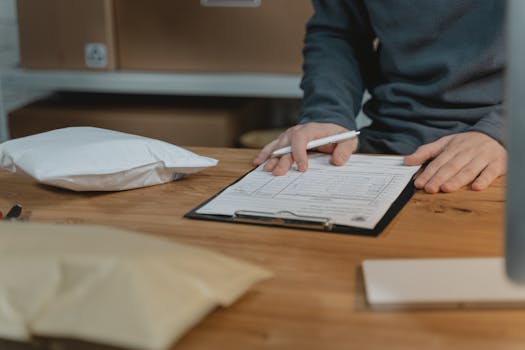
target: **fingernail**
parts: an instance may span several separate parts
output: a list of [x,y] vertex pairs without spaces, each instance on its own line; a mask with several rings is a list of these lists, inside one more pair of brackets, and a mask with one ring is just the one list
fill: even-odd
[[336,165],[340,165],[344,164],[345,160],[344,156],[340,155],[337,155],[333,157],[333,163]]
[[480,182],[474,182],[472,185],[472,190],[478,191],[483,189],[485,184],[486,183]]
[[274,174],[272,175],[279,176],[280,176],[284,174],[282,171],[282,168],[275,168],[272,173]]
[[426,186],[425,189],[425,190],[427,193],[431,193],[432,194],[437,193],[438,189],[437,189],[434,187],[430,186]]

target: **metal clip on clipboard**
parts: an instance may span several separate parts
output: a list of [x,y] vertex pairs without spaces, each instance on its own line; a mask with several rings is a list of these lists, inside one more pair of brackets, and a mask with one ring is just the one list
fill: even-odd
[[275,226],[282,226],[298,228],[320,229],[327,231],[331,231],[333,226],[332,218],[312,216],[298,215],[290,211],[266,212],[242,210],[237,210],[233,217],[233,221],[239,222],[261,224]]

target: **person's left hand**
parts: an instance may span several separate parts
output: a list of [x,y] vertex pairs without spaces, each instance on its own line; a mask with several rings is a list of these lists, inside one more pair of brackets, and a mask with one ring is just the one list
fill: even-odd
[[507,150],[494,139],[485,134],[472,131],[443,137],[434,142],[421,146],[412,154],[405,157],[405,165],[419,165],[424,163],[428,160],[434,158],[415,180],[415,188],[422,189],[429,193],[444,192],[453,192],[472,182],[471,189],[478,191],[487,188],[497,177],[506,173],[507,161]]

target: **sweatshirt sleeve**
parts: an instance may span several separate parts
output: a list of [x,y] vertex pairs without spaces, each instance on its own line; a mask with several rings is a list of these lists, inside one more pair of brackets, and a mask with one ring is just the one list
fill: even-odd
[[506,129],[507,130],[506,116],[503,109],[503,106],[499,105],[493,110],[488,114],[482,118],[473,126],[468,131],[476,131],[481,132],[491,137],[497,141],[505,147],[506,147],[507,141]]
[[340,0],[313,0],[315,14],[307,24],[303,53],[304,59],[303,69],[304,73],[301,83],[301,88],[304,92],[303,107],[299,123],[315,122],[334,123],[349,129],[356,129],[355,118],[359,111],[365,87],[363,77],[365,68],[362,64],[373,57],[373,41],[374,37],[363,1],[357,0],[344,1]]

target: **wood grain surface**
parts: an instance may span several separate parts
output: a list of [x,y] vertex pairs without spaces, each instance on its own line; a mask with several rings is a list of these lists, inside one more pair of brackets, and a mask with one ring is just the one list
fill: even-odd
[[0,209],[7,210],[13,203],[21,203],[32,221],[71,223],[94,223],[130,229],[208,248],[264,266],[275,273],[275,277],[256,286],[230,308],[216,310],[177,343],[173,349],[474,349],[525,349],[525,310],[515,309],[481,310],[373,311],[366,304],[360,266],[362,261],[369,258],[465,257],[498,256],[502,254],[503,211],[504,207],[504,178],[500,178],[486,191],[476,192],[466,189],[450,194],[429,194],[418,192],[378,238],[185,219],[183,215],[251,169],[251,161],[257,150],[191,148],[200,154],[220,159],[218,166],[173,183],[129,191],[109,193],[77,193],[40,185],[29,179],[0,170]]

